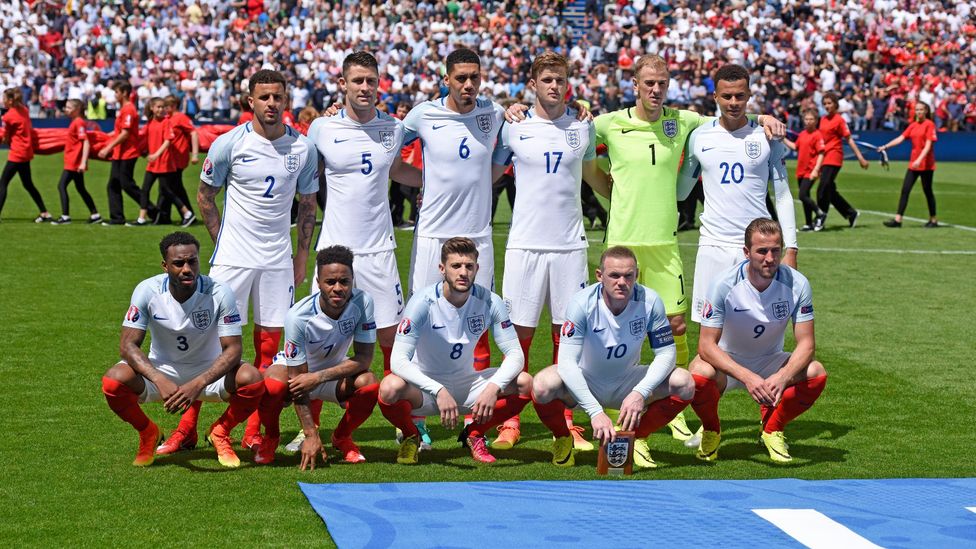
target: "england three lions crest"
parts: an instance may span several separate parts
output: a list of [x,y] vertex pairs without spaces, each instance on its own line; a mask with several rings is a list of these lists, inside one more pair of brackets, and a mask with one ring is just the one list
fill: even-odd
[[677,120],[673,119],[665,119],[662,124],[664,133],[667,137],[672,139],[676,137],[678,133],[678,125]]
[[192,312],[191,319],[194,327],[200,330],[205,330],[211,325],[211,315],[209,310],[198,310]]
[[483,132],[487,134],[491,132],[493,127],[493,122],[491,114],[481,114],[476,117],[476,119],[479,129]]
[[787,301],[781,301],[773,303],[773,313],[774,317],[778,320],[782,320],[789,316],[789,305]]
[[355,321],[352,319],[343,319],[339,321],[339,325],[340,333],[344,335],[348,335],[352,333],[355,326]]
[[467,323],[469,331],[475,336],[479,336],[485,329],[485,319],[484,315],[477,315],[467,318]]
[[394,131],[380,131],[379,133],[381,145],[388,151],[392,150],[395,146],[394,139]]
[[762,153],[762,147],[761,142],[757,141],[745,141],[745,151],[747,156],[751,159],[758,159]]
[[581,140],[579,130],[573,129],[565,130],[565,135],[567,143],[570,147],[574,149],[578,149],[581,144]]
[[300,156],[297,154],[287,154],[284,158],[284,162],[286,170],[290,173],[294,173],[298,171],[300,167]]

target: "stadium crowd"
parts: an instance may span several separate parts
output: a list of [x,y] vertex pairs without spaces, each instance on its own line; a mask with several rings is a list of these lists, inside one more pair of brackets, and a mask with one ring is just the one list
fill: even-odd
[[[378,54],[382,103],[392,112],[400,101],[417,104],[441,91],[446,55],[459,45],[475,49],[484,60],[481,92],[484,98],[534,100],[526,86],[531,59],[548,48],[568,56],[573,67],[572,94],[590,102],[596,114],[635,104],[631,73],[635,57],[644,52],[660,54],[668,60],[672,76],[668,103],[714,113],[712,71],[725,62],[739,63],[753,70],[751,111],[777,113],[797,132],[802,128],[801,111],[814,106],[823,112],[821,97],[832,90],[840,95],[839,111],[854,131],[873,129],[902,130],[911,120],[916,100],[931,105],[939,131],[976,130],[976,1],[877,0],[863,2],[827,0],[786,1],[632,0],[571,2],[539,0],[496,2],[443,1],[325,2],[310,0],[172,0],[168,2],[77,0],[67,2],[14,0],[0,5],[0,40],[7,55],[0,57],[0,88],[20,87],[32,117],[57,116],[70,98],[88,102],[88,118],[113,118],[117,105],[111,81],[128,76],[136,92],[140,111],[151,98],[177,95],[185,112],[197,121],[236,119],[249,75],[264,67],[282,71],[292,84],[291,107],[296,114],[308,105],[320,110],[338,99],[337,79],[343,57],[361,48]],[[569,18],[570,8],[586,12],[583,18]]]

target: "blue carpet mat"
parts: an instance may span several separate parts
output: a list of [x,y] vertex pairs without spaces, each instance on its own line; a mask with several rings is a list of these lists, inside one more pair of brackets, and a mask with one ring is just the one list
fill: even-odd
[[899,479],[811,481],[782,479],[741,481],[553,481],[348,484],[298,484],[340,548],[422,547],[426,548],[497,547],[717,547],[721,549],[769,547],[885,547],[889,548],[976,547],[976,479]]

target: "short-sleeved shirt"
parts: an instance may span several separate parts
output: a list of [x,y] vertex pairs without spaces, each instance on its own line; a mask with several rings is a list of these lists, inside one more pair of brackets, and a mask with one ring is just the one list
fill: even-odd
[[843,162],[843,141],[851,134],[846,122],[840,114],[835,114],[822,117],[819,124],[819,130],[824,140],[825,154],[823,165],[828,166],[842,166]]
[[333,319],[321,309],[319,300],[321,293],[317,292],[303,299],[290,308],[286,316],[284,357],[287,365],[291,367],[297,367],[307,363],[309,372],[324,370],[340,364],[346,359],[352,342],[373,343],[376,339],[376,327],[373,315],[373,302],[368,294],[358,289],[353,289],[352,294],[344,310],[337,319]]
[[809,178],[813,170],[816,166],[817,158],[820,154],[825,152],[825,146],[823,137],[819,130],[809,131],[805,130],[798,134],[795,144],[797,149],[798,159],[796,173],[798,179],[804,179]]
[[9,108],[2,118],[5,134],[9,140],[9,149],[8,160],[12,162],[28,162],[33,159],[34,155],[32,136],[32,125],[28,110],[22,106]]
[[[583,162],[595,159],[595,126],[590,122],[582,122],[576,119],[576,111],[569,111],[554,121],[537,116],[530,109],[526,119],[516,124],[506,124],[500,134],[495,164],[504,164],[513,161],[515,169],[516,195],[507,247],[511,249],[558,250],[583,249],[588,245],[582,219],[581,188]],[[499,156],[510,151],[505,159]]]
[[932,145],[917,171],[924,171],[935,170],[935,166],[934,144],[937,140],[937,133],[934,123],[930,120],[925,120],[921,122],[912,122],[901,135],[909,140],[911,144],[910,163],[918,159],[927,140],[933,141]]
[[213,187],[226,187],[225,203],[215,249],[210,261],[212,265],[224,265],[257,269],[287,269],[291,264],[290,210],[296,191],[302,195],[315,193],[318,189],[316,149],[310,141],[293,129],[287,127],[284,134],[272,142],[257,134],[250,123],[245,123],[218,137],[211,146],[201,172],[201,181]]
[[133,292],[122,326],[150,332],[151,338],[149,359],[173,365],[187,365],[194,366],[213,361],[222,353],[219,337],[241,336],[241,318],[237,309],[235,296],[230,288],[204,275],[198,276],[195,293],[185,302],[179,303],[169,291],[167,274],[163,273],[145,280],[139,284]]
[[409,112],[403,121],[406,130],[405,145],[419,138],[422,142],[423,160],[423,205],[420,210],[415,231],[418,236],[432,238],[449,238],[459,236],[472,238],[491,236],[492,160],[498,135],[504,122],[504,110],[498,105],[489,101],[477,100],[474,110],[461,114],[449,109],[445,98],[424,102]]
[[[146,126],[146,137],[149,154],[154,154],[162,145],[167,140],[169,132],[169,126],[166,119],[161,120],[151,119]],[[150,173],[165,173],[176,172],[176,168],[172,151],[172,142],[168,148],[154,161],[148,162],[146,166],[146,171]]]
[[76,171],[80,168],[83,152],[83,145],[88,140],[86,123],[83,118],[78,117],[73,119],[69,126],[65,140],[65,144],[63,161],[65,170]]
[[112,160],[128,160],[140,157],[139,138],[139,115],[136,108],[132,102],[128,102],[118,110],[116,117],[114,127],[116,136],[124,130],[128,130],[128,135],[126,139],[117,145],[111,156]]
[[709,290],[701,312],[701,326],[722,329],[719,347],[727,352],[748,358],[767,356],[783,351],[785,331],[789,322],[800,323],[812,321],[814,317],[811,286],[806,277],[799,272],[785,265],[780,265],[769,287],[760,293],[748,279],[748,261],[743,261],[716,279]]
[[[406,306],[398,328],[394,345],[398,342],[412,342],[416,350],[411,360],[426,375],[440,383],[473,371],[473,356],[475,345],[486,330],[491,329],[494,340],[499,343],[518,338],[502,299],[482,286],[475,284],[465,304],[458,309],[442,295],[442,281],[421,290],[412,296]],[[439,387],[419,387],[433,395]]]
[[579,366],[589,376],[617,377],[622,370],[636,366],[639,362],[644,339],[649,338],[653,350],[673,344],[673,336],[663,303],[655,291],[637,283],[627,307],[619,314],[613,315],[602,296],[602,283],[596,283],[581,290],[575,295],[566,310],[566,320],[562,325],[560,337],[560,353],[579,353],[578,347],[583,347]]
[[678,218],[676,203],[677,174],[687,139],[692,130],[711,120],[693,112],[664,107],[660,118],[654,122],[647,122],[637,117],[634,107],[598,116],[595,120],[597,144],[607,144],[610,162],[610,173],[613,178],[610,217],[607,233],[607,244],[651,246],[675,243]]
[[401,121],[378,111],[375,117],[366,123],[357,122],[346,116],[346,110],[342,109],[336,116],[315,119],[309,129],[308,137],[313,143],[324,161],[328,199],[316,247],[317,251],[339,243],[359,254],[373,253],[395,249],[396,245],[389,208],[388,192],[391,168],[400,154],[404,133]]
[[170,150],[173,157],[173,162],[175,169],[179,170],[184,169],[188,166],[191,147],[191,140],[190,136],[195,129],[192,121],[187,115],[180,111],[176,111],[167,118],[169,131],[167,137],[171,142]]

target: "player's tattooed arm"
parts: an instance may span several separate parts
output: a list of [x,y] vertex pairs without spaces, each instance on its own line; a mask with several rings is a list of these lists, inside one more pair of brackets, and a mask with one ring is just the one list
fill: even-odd
[[306,270],[308,256],[316,219],[316,211],[317,205],[315,193],[300,194],[297,218],[297,229],[298,233],[297,246],[293,260],[294,280],[296,288],[306,279]]
[[221,220],[220,213],[216,204],[216,196],[220,189],[203,182],[201,182],[197,194],[197,200],[200,213],[203,221],[213,241],[216,242],[219,233]]
[[[134,371],[157,386],[164,401],[170,398],[179,387],[155,367],[141,348],[146,332],[140,329],[123,326],[120,342],[120,355]],[[177,411],[166,408],[171,413]]]
[[241,364],[242,348],[241,336],[226,336],[219,338],[222,351],[211,366],[206,371],[180,386],[167,398],[163,402],[165,408],[169,413],[182,412],[189,408],[207,385],[224,377],[236,366]]

